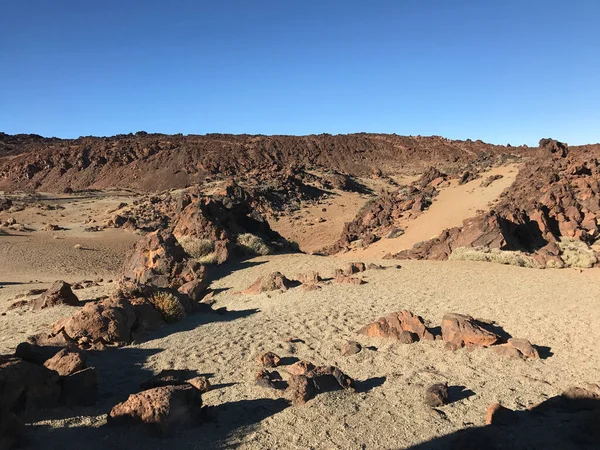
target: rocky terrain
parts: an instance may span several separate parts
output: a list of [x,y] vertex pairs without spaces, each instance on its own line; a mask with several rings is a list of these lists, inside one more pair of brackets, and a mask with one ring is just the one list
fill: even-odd
[[318,168],[341,172],[356,176],[369,176],[374,173],[390,174],[420,170],[433,162],[445,166],[463,164],[476,159],[481,152],[492,155],[528,153],[526,148],[497,146],[477,141],[454,141],[439,137],[409,137],[373,134],[294,136],[211,135],[195,136],[149,134],[140,133],[103,138],[83,137],[73,140],[66,140],[29,135],[0,135],[0,190],[38,190],[48,192],[61,192],[68,189],[132,188],[153,191],[172,188],[180,188],[217,178],[232,176],[244,178],[256,173],[299,167]]
[[[600,146],[569,147],[555,140],[541,140],[539,149],[504,147],[469,141],[362,134],[346,136],[172,136],[137,134],[110,138],[50,139],[27,135],[0,137],[0,223],[0,448],[77,448],[83,440],[89,448],[372,448],[596,448],[600,439],[595,426],[600,413],[600,362],[596,354],[598,312],[599,164]],[[397,251],[397,243],[429,221],[468,216],[458,228],[443,221],[434,225],[443,233]],[[461,210],[457,217],[439,213],[445,208]],[[372,249],[387,250],[387,258],[373,257]]]

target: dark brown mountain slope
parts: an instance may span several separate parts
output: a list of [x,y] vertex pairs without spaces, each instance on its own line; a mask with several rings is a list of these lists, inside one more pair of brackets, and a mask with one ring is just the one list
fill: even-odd
[[35,190],[59,192],[67,188],[79,189],[92,188],[133,188],[147,191],[184,187],[204,180],[208,177],[245,176],[252,171],[263,171],[301,166],[339,171],[354,175],[369,175],[378,170],[388,173],[418,171],[431,164],[444,168],[462,165],[475,159],[483,153],[490,155],[529,153],[527,148],[498,146],[476,141],[454,141],[439,137],[406,137],[394,135],[373,134],[289,136],[233,135],[168,135],[140,133],[107,137],[83,137],[72,140],[45,138],[35,135],[7,135],[0,132],[0,190]]

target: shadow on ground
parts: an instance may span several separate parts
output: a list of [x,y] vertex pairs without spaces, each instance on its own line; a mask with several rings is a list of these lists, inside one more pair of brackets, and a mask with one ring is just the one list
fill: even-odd
[[[477,449],[496,450],[531,450],[540,449],[583,450],[600,448],[600,399],[572,399],[562,396],[558,396],[549,399],[532,409],[523,411],[507,411],[498,418],[499,423],[483,427],[468,428],[412,447],[409,450],[473,450]],[[397,448],[402,448],[401,443]]]

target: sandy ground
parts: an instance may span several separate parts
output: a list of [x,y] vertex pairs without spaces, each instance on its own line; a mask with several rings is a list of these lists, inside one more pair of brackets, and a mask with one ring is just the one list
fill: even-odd
[[[97,368],[100,376],[100,399],[94,407],[41,411],[28,418],[29,449],[68,449],[84,447],[91,449],[202,449],[225,448],[257,449],[347,449],[444,448],[443,436],[483,426],[486,405],[498,401],[510,408],[523,409],[558,394],[570,386],[600,381],[600,359],[596,348],[600,339],[599,270],[540,270],[473,262],[402,261],[402,268],[394,267],[396,262],[372,259],[390,268],[359,274],[368,284],[357,286],[323,283],[321,290],[308,292],[296,287],[286,292],[249,296],[237,294],[258,277],[277,270],[292,278],[302,272],[317,270],[325,277],[348,262],[340,258],[297,254],[268,256],[211,268],[212,288],[217,291],[215,308],[227,307],[227,314],[195,314],[176,324],[170,325],[125,348],[88,353],[89,363]],[[17,295],[35,287],[48,287],[56,278],[68,281],[103,278],[99,287],[74,291],[83,301],[112,293],[122,260],[138,235],[120,230],[82,233],[82,222],[91,215],[100,218],[123,199],[118,196],[65,203],[65,210],[45,211],[30,209],[13,214],[20,222],[40,231],[44,222],[58,223],[69,230],[55,232],[37,231],[0,237],[0,353],[11,353],[27,336],[47,330],[53,322],[78,310],[67,306],[34,312],[24,308],[5,310]],[[358,335],[356,330],[384,314],[405,308],[419,314],[432,326],[438,326],[445,312],[458,312],[496,321],[508,334],[528,339],[539,348],[544,359],[527,361],[502,359],[489,349],[448,351],[440,341],[405,345]],[[209,376],[214,388],[203,396],[207,416],[201,425],[170,438],[158,437],[144,429],[106,426],[106,415],[114,405],[139,389],[139,384],[163,369],[185,369]],[[255,386],[256,356],[263,351],[276,351],[287,365],[300,358],[319,364],[336,365],[357,381],[358,392],[326,392],[302,406],[290,406],[278,391]],[[514,173],[508,171],[482,195],[478,180],[461,187],[452,186],[444,190],[424,217],[450,220],[438,207],[452,201],[463,214],[496,198]],[[350,193],[347,199],[337,195],[302,216],[313,217],[328,209],[327,229],[320,234],[310,225],[312,239],[338,238],[332,232],[343,225],[346,213],[351,219],[366,197]],[[432,410],[423,403],[424,388],[435,382],[449,382],[451,404]],[[341,357],[339,349],[347,339],[360,341],[364,350],[350,357]],[[554,448],[552,430],[546,430],[547,448]],[[417,233],[429,224],[415,221]],[[370,261],[365,255],[353,255],[356,261]],[[284,366],[278,371],[286,377]]]
[[[483,425],[485,407],[496,400],[512,408],[523,408],[557,394],[572,385],[600,379],[600,361],[597,353],[600,313],[597,294],[600,284],[597,270],[539,270],[470,262],[404,262],[401,269],[374,270],[363,273],[367,284],[359,286],[325,285],[315,293],[296,288],[284,293],[244,296],[235,294],[259,276],[278,270],[291,277],[302,271],[317,270],[326,275],[341,265],[340,259],[303,255],[259,257],[232,267],[221,267],[212,288],[223,289],[216,297],[217,307],[226,306],[230,312],[226,315],[198,314],[162,329],[143,343],[89,355],[101,376],[101,399],[96,407],[54,410],[41,417],[30,418],[35,424],[30,448],[76,448],[84,438],[87,448],[144,448],[351,449],[406,448],[457,430]],[[143,431],[104,426],[107,412],[154,372],[169,368],[194,370],[210,376],[215,389],[203,395],[210,421],[173,438],[156,438]],[[404,345],[357,335],[358,328],[386,313],[408,308],[436,326],[445,312],[454,311],[494,320],[513,336],[527,338],[543,348],[546,359],[533,361],[503,360],[488,349],[451,352],[440,341]],[[254,386],[255,355],[271,349],[290,362],[298,358],[337,366],[358,381],[358,393],[334,392],[320,394],[304,406],[288,407],[279,392]],[[12,351],[21,338],[75,309],[63,307],[35,313],[28,311],[10,311],[2,317],[4,338],[0,343],[2,352]],[[447,381],[451,387],[452,404],[433,410],[422,403],[423,390],[431,383]],[[339,347],[347,339],[355,339],[367,347],[352,357],[341,357]]]
[[[500,194],[513,183],[518,171],[518,165],[509,165],[494,168],[489,171],[481,173],[481,177],[459,186],[458,180],[451,180],[450,186],[442,189],[429,208],[422,214],[414,219],[398,224],[400,228],[405,229],[405,233],[397,238],[380,240],[363,249],[354,249],[342,256],[349,258],[380,258],[389,253],[396,253],[402,250],[412,248],[416,243],[436,237],[444,230],[461,225],[464,220],[474,216],[478,210],[487,211]],[[502,175],[503,178],[496,180],[486,187],[480,187],[482,180],[491,175]]]

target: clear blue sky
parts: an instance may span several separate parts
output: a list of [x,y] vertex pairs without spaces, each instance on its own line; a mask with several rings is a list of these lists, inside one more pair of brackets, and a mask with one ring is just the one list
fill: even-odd
[[542,137],[552,137],[573,144],[600,142],[600,0],[387,0],[278,1],[84,0],[0,0],[0,131],[63,137],[125,133],[140,131],[193,134],[214,132],[276,134],[347,133],[359,131],[481,139],[492,143],[535,144]]

